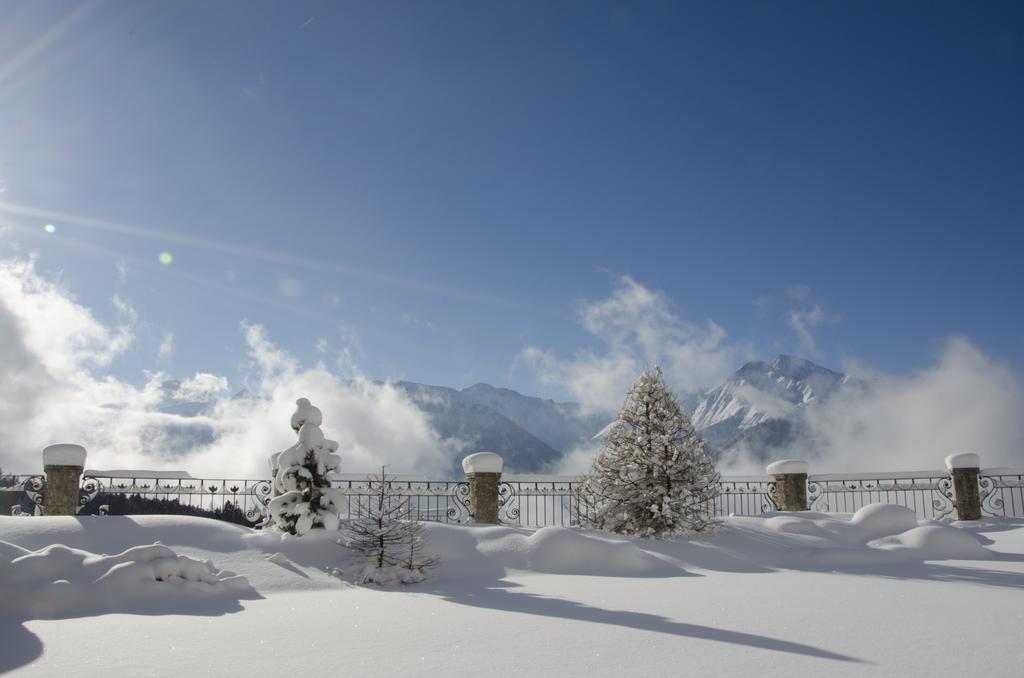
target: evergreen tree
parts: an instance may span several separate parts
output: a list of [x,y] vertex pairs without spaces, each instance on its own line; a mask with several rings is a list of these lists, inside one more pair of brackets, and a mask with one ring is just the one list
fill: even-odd
[[411,520],[408,498],[400,495],[393,489],[391,480],[382,468],[380,474],[370,479],[368,484],[374,494],[358,498],[356,516],[343,525],[342,529],[346,539],[344,544],[365,558],[363,567],[354,580],[359,584],[415,583],[425,579],[429,570],[438,564],[438,558],[426,553],[426,541],[422,533],[422,522]]
[[270,500],[269,509],[272,521],[277,528],[292,534],[303,535],[315,526],[335,531],[339,526],[340,498],[338,492],[330,487],[330,474],[337,470],[341,460],[335,453],[339,443],[325,438],[320,428],[322,413],[307,399],[301,398],[296,401],[297,408],[291,419],[291,425],[298,435],[296,444],[270,458],[275,488],[279,495]]
[[629,535],[661,537],[702,531],[710,526],[713,501],[719,492],[719,476],[712,460],[705,452],[703,442],[684,413],[676,397],[665,385],[660,368],[643,372],[630,389],[620,414],[582,487],[583,500],[590,504],[586,522],[596,528]]

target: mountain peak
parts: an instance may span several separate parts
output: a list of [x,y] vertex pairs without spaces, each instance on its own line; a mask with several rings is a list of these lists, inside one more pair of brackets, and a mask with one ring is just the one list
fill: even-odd
[[798,368],[810,365],[815,365],[810,361],[802,357],[786,354],[779,354],[770,364],[773,368],[784,369],[788,367],[794,367]]
[[771,376],[776,377],[780,376],[792,379],[800,380],[814,374],[833,375],[840,374],[802,357],[785,354],[780,354],[770,362],[759,360],[751,361],[745,364],[734,373],[732,380],[743,379],[749,380],[753,378]]
[[825,369],[809,360],[798,356],[785,354],[781,354],[768,364],[774,369],[785,372],[803,371],[817,369]]
[[747,375],[758,374],[763,374],[769,371],[771,368],[768,364],[761,360],[755,360],[746,363],[737,370],[733,375],[732,379],[744,379]]
[[461,389],[461,391],[470,393],[477,392],[511,391],[509,389],[497,387],[484,382],[478,382],[470,386]]
[[691,420],[712,447],[724,448],[736,441],[739,433],[763,428],[773,440],[782,441],[789,440],[787,431],[795,430],[792,424],[800,419],[800,409],[829,398],[844,383],[844,375],[820,366],[804,358],[783,353],[768,363],[758,360],[746,363],[723,384],[692,398],[688,404],[693,413]]
[[781,354],[772,361],[769,366],[772,370],[786,377],[801,380],[815,374],[826,375],[833,377],[839,377],[839,373],[816,364],[807,359],[791,355]]

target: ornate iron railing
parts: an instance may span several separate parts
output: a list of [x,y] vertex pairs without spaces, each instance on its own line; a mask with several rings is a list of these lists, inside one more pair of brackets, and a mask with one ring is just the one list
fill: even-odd
[[8,497],[4,504],[4,512],[14,516],[23,516],[42,515],[46,481],[44,475],[4,475],[0,484],[0,490]]
[[1006,517],[1024,517],[1024,469],[1018,468],[996,468],[982,470],[979,479],[979,485],[982,501],[982,511],[984,515]]
[[952,482],[947,472],[943,470],[867,474],[823,474],[809,475],[807,484],[809,510],[820,512],[851,513],[869,504],[882,503],[902,505],[913,510],[919,517],[927,519],[942,519],[950,516],[954,509]]
[[711,514],[717,517],[730,515],[749,516],[777,510],[775,479],[770,476],[724,476],[720,479],[718,496],[711,505]]
[[[454,523],[468,522],[469,516],[468,499],[470,486],[464,481],[430,481],[420,477],[397,476],[386,479],[388,502],[402,502],[404,506],[403,512],[411,519],[426,521]],[[366,513],[367,499],[379,495],[380,480],[369,476],[354,474],[337,475],[332,481],[332,488],[340,491],[346,499],[343,504],[341,518],[358,517]]]
[[589,508],[586,496],[581,494],[581,478],[574,476],[530,476],[506,475],[499,486],[499,517],[504,523],[532,527],[557,526],[577,526],[583,524]]
[[271,481],[264,479],[206,479],[186,477],[162,477],[158,474],[148,477],[128,477],[88,474],[82,477],[79,514],[163,513],[182,513],[219,518],[242,524],[258,526],[263,524],[268,516],[267,507],[272,495]]
[[[500,502],[499,517],[505,523],[531,527],[583,525],[594,505],[582,491],[582,476],[528,476],[510,475],[504,477],[499,489]],[[744,515],[758,515],[764,512],[776,510],[774,477],[769,476],[735,476],[721,478],[718,495],[705,509],[711,516]]]
[[[152,476],[123,476],[88,473],[82,479],[79,514],[191,513],[258,527],[266,522],[273,489],[270,479],[206,479],[186,477],[162,477],[154,471]],[[819,474],[808,476],[808,504],[811,511],[851,513],[868,504],[881,502],[906,506],[925,519],[953,518],[955,506],[951,479],[945,470],[867,474]],[[504,524],[532,527],[584,525],[592,507],[581,490],[581,476],[505,475],[499,487],[499,517]],[[388,478],[389,494],[405,504],[410,519],[463,524],[469,520],[469,484],[465,481],[432,481],[420,476],[396,476]],[[774,479],[770,476],[723,476],[720,481],[718,497],[707,505],[708,514],[715,516],[749,516],[777,510]],[[1024,469],[983,469],[979,478],[983,514],[990,516],[1024,517]],[[44,475],[3,475],[0,481],[5,511],[15,515],[42,515],[46,485]],[[375,496],[379,481],[362,474],[345,474],[334,477],[331,486],[345,496],[342,518],[360,515],[368,497]]]

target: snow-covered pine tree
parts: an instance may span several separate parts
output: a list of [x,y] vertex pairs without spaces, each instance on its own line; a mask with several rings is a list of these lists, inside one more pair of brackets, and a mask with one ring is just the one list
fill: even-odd
[[606,438],[603,449],[595,460],[582,486],[581,496],[589,506],[587,520],[591,527],[624,534],[659,537],[698,532],[710,527],[712,503],[719,491],[719,477],[712,459],[705,452],[703,442],[684,413],[677,399],[664,383],[660,366],[642,373],[630,389],[618,419]]
[[321,430],[322,414],[307,398],[301,398],[296,401],[296,409],[291,418],[291,426],[298,436],[296,444],[271,457],[270,463],[274,473],[275,488],[279,494],[272,499],[269,505],[272,524],[280,530],[301,536],[316,526],[336,531],[339,524],[340,495],[330,487],[329,474],[337,470],[341,460],[335,453],[339,443],[325,438]]
[[356,517],[345,522],[341,528],[346,538],[344,544],[364,557],[365,563],[354,579],[360,584],[416,583],[425,579],[429,570],[438,564],[438,558],[426,553],[426,541],[422,533],[422,523],[411,519],[408,498],[400,495],[392,488],[392,480],[382,467],[380,474],[368,479],[368,484],[374,493],[359,498]]

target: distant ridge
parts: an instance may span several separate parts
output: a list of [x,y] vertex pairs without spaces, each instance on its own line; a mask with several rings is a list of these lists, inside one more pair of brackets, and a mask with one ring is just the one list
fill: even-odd
[[687,395],[684,399],[685,409],[713,453],[721,457],[743,453],[764,461],[778,452],[806,441],[807,433],[804,420],[808,410],[831,399],[848,383],[848,377],[799,357],[781,354],[770,362],[752,361],[742,366],[719,386],[702,392]]
[[[546,473],[557,469],[565,454],[580,445],[589,443],[611,424],[607,415],[583,415],[579,404],[538,398],[481,382],[462,389],[403,381],[395,383],[429,418],[441,438],[462,442],[450,463],[453,477],[461,476],[460,460],[464,451],[495,451],[505,459],[505,469],[511,473]],[[740,367],[719,386],[681,396],[683,408],[705,440],[712,455],[726,460],[741,455],[765,461],[798,448],[807,449],[812,443],[805,418],[812,409],[836,396],[850,382],[847,376],[796,356],[780,355],[769,362],[754,360]],[[183,397],[180,381],[169,380],[161,383],[161,397],[154,410],[186,417],[208,415],[217,404],[216,398],[196,402]],[[211,443],[213,432],[202,427],[177,425],[165,429],[164,444],[181,454],[194,445]],[[244,389],[231,396],[232,401],[256,398]]]

